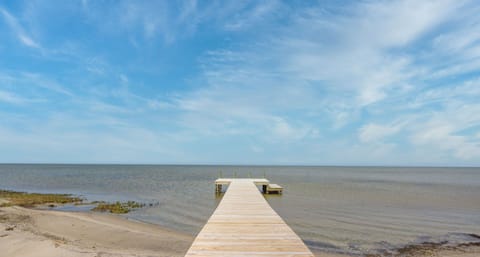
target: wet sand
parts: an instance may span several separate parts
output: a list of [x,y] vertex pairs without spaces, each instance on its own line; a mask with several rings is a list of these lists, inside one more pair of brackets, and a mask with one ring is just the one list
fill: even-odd
[[104,257],[117,256],[127,257],[132,256],[183,256],[193,240],[192,236],[165,229],[156,225],[142,223],[128,220],[118,216],[109,214],[87,213],[78,213],[36,210],[19,207],[0,208],[0,253],[0,257],[54,257],[58,256],[69,257],[100,256]]

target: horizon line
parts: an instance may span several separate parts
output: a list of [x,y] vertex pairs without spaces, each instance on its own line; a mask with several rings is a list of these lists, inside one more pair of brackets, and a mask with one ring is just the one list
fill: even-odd
[[58,162],[22,162],[24,163],[16,162],[0,162],[0,165],[75,165],[79,166],[84,165],[106,165],[133,166],[229,166],[252,167],[374,167],[397,168],[480,168],[480,166],[460,165],[403,165],[359,164],[245,164],[223,163],[105,163],[86,163],[64,162],[66,163]]

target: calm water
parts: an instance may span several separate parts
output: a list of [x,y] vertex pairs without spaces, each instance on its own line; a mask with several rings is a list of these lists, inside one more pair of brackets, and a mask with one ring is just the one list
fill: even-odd
[[160,166],[104,165],[0,165],[0,188],[14,190],[38,192],[71,193],[84,196],[89,200],[132,200],[158,204],[128,214],[130,218],[158,224],[192,234],[198,233],[213,211],[220,199],[215,196],[213,182],[221,171],[226,178],[236,173],[238,177],[263,177],[264,173],[273,182],[284,186],[284,194],[280,196],[267,196],[271,205],[313,250],[355,254],[379,252],[383,249],[391,249],[414,242],[447,240],[452,241],[470,240],[463,233],[480,234],[480,168],[396,168],[374,167],[256,167],[234,166]]

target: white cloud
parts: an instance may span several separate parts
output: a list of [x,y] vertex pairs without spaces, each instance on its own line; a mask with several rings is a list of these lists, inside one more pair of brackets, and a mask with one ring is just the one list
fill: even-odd
[[447,104],[453,100],[458,101],[462,101],[466,103],[473,102],[480,97],[480,78],[474,78],[469,80],[463,81],[458,84],[449,85],[445,85],[442,87],[435,87],[416,94],[413,101],[409,101],[404,107],[418,109],[430,104],[440,103]]
[[263,23],[270,18],[275,15],[276,11],[281,8],[281,3],[277,1],[268,1],[260,3],[253,1],[221,1],[199,2],[195,0],[184,0],[186,1],[170,2],[163,1],[157,2],[142,2],[120,1],[115,5],[106,7],[101,3],[93,1],[83,1],[82,6],[84,13],[88,18],[87,20],[105,33],[113,34],[122,33],[128,33],[133,44],[137,44],[139,38],[151,43],[160,37],[166,44],[171,44],[186,37],[190,37],[196,33],[198,27],[204,24],[215,25],[209,28],[221,30],[236,31],[244,30]]
[[153,40],[158,36],[171,43],[175,38],[173,24],[169,23],[170,15],[168,8],[169,2],[142,2],[120,1],[113,5],[106,6],[102,3],[97,1],[88,1],[83,4],[83,14],[87,17],[86,21],[97,29],[106,34],[115,35],[127,33],[130,37],[136,40],[139,38],[149,41]]
[[[205,115],[204,122],[212,119],[212,112],[219,121],[230,119],[248,121],[259,127],[264,126],[258,117],[289,119],[275,113],[294,110],[302,110],[322,119],[327,115],[332,123],[331,128],[338,129],[348,124],[358,121],[360,109],[390,97],[392,92],[406,94],[414,89],[409,80],[416,78],[422,70],[413,65],[416,57],[401,52],[397,54],[392,50],[408,45],[419,38],[427,31],[442,23],[451,12],[457,8],[456,3],[449,1],[426,2],[406,1],[358,3],[343,16],[334,16],[315,8],[292,15],[288,26],[271,30],[279,32],[256,40],[255,44],[238,49],[227,49],[209,52],[202,62],[204,69],[203,79],[207,82],[207,87],[196,93],[181,97],[181,107],[191,112]],[[276,135],[305,135],[309,129],[314,130],[318,125],[308,118],[299,116],[294,119],[304,119],[306,123],[297,129],[295,133],[289,133],[291,127],[279,122],[274,130]],[[373,140],[374,136],[369,132],[377,127],[365,127],[361,138],[366,141]],[[383,130],[381,137],[396,133],[397,129]]]
[[[188,85],[174,92],[175,87],[138,80],[138,63],[126,65],[109,63],[109,52],[98,54],[97,49],[89,50],[76,41],[59,50],[43,50],[45,58],[57,58],[66,63],[74,62],[83,75],[70,79],[25,72],[0,74],[0,81],[5,88],[0,91],[0,101],[12,104],[22,104],[32,97],[68,101],[68,108],[62,112],[63,117],[51,117],[39,135],[48,139],[44,141],[27,132],[23,142],[19,139],[22,135],[10,127],[1,131],[22,142],[24,152],[29,141],[55,149],[61,146],[48,143],[57,133],[61,135],[59,142],[80,141],[78,147],[72,146],[72,151],[88,151],[88,143],[99,143],[99,149],[124,156],[114,149],[125,147],[132,155],[135,149],[151,153],[172,147],[177,150],[177,158],[198,158],[182,154],[199,143],[246,142],[239,149],[265,154],[270,160],[291,161],[308,160],[314,163],[336,160],[340,163],[359,161],[380,161],[436,160],[441,156],[452,162],[474,162],[478,155],[478,108],[475,101],[480,97],[478,78],[465,82],[458,75],[472,75],[480,67],[478,57],[480,52],[477,14],[472,11],[463,17],[469,3],[461,1],[365,1],[329,8],[311,7],[291,8],[279,2],[221,1],[205,3],[192,0],[179,3],[122,1],[108,9],[100,2],[83,0],[83,20],[107,38],[111,35],[123,37],[126,42],[133,42],[142,52],[145,45],[150,53],[187,37],[196,43],[195,33],[201,27],[222,36],[223,49],[211,49],[198,58],[199,77],[187,77]],[[28,47],[41,48],[32,35],[40,35],[24,24],[25,12],[18,20],[3,8],[0,13],[22,44]],[[134,145],[142,140],[150,140],[153,144],[143,147]],[[73,123],[75,118],[86,119],[85,124]],[[155,95],[156,86],[165,90]],[[113,129],[112,134],[100,131]],[[45,124],[29,123],[31,127]],[[5,135],[2,140],[12,143]],[[239,36],[234,41],[229,35]],[[101,128],[95,132],[90,127]],[[449,78],[448,83],[439,80]]]
[[34,48],[39,48],[39,45],[35,42],[29,37],[23,34],[20,34],[18,35],[20,40],[24,45]]
[[0,12],[3,16],[5,20],[12,30],[16,35],[20,41],[20,42],[26,46],[33,48],[41,48],[39,44],[35,41],[26,33],[24,28],[23,28],[15,17],[6,10],[0,7]]
[[28,83],[31,85],[37,86],[48,90],[54,92],[68,96],[73,96],[73,93],[71,92],[62,85],[57,82],[56,81],[37,73],[20,73],[19,79],[24,81],[24,83]]
[[108,72],[109,72],[109,66],[105,60],[102,57],[96,56],[92,57],[85,58],[83,62],[86,70],[94,74],[99,75],[103,75]]
[[11,92],[4,91],[0,91],[0,101],[12,104],[22,104],[28,102],[28,99],[23,98],[11,93]]
[[451,21],[449,25],[454,27],[454,29],[448,29],[440,32],[433,40],[432,45],[437,54],[440,53],[444,56],[448,56],[449,57],[447,61],[451,60],[466,59],[470,59],[479,55],[472,56],[472,49],[475,49],[479,44],[480,35],[477,28],[480,24],[480,18],[478,14],[480,10],[480,6],[476,5],[476,1],[462,1],[465,3],[465,7],[458,11]]
[[442,79],[440,78],[459,76],[478,71],[480,68],[480,59],[475,58],[470,61],[464,62],[465,61],[460,61],[443,67],[439,67],[438,69],[432,71],[430,77],[434,79]]
[[443,126],[429,127],[424,128],[427,130],[419,132],[414,135],[412,139],[414,144],[419,145],[429,145],[437,149],[434,151],[438,152],[439,150],[444,151],[448,151],[453,153],[455,157],[465,160],[477,160],[480,156],[480,144],[477,142],[472,142],[468,137],[456,135],[454,134],[454,130],[446,125]]
[[226,30],[243,30],[248,28],[256,24],[261,24],[261,22],[273,15],[274,15],[277,10],[281,8],[281,4],[277,1],[267,1],[258,3],[251,9],[245,11],[241,11],[234,14],[232,18],[227,21],[224,26]]
[[371,124],[367,124],[359,129],[359,138],[361,142],[366,143],[373,143],[382,141],[386,138],[396,134],[397,133],[401,130],[404,125],[403,124],[385,125]]
[[[348,11],[350,16],[331,17],[327,15],[319,9],[311,9],[297,16],[293,15],[294,19],[289,26],[277,30],[282,33],[266,36],[252,46],[239,50],[227,50],[211,52],[207,57],[204,75],[213,91],[217,90],[228,93],[218,86],[228,84],[239,88],[234,95],[241,96],[247,94],[257,100],[246,105],[255,105],[264,112],[270,112],[257,103],[260,97],[265,94],[261,102],[267,102],[277,108],[288,109],[292,107],[309,108],[319,112],[322,105],[335,102],[339,99],[330,99],[329,95],[350,95],[353,91],[356,99],[348,99],[348,106],[342,111],[333,111],[339,124],[343,125],[348,122],[349,112],[388,97],[389,90],[406,88],[407,80],[416,74],[414,69],[410,69],[413,58],[405,54],[393,55],[389,53],[390,49],[407,44],[415,40],[425,31],[440,23],[447,12],[454,8],[452,2],[396,2],[365,3],[356,5],[355,11]],[[293,90],[299,92],[298,98],[275,103],[280,99],[290,95]],[[217,100],[236,101],[233,94],[229,96],[219,96]],[[311,82],[321,84],[320,89],[307,85]]]
[[458,7],[463,4],[458,1],[447,0],[441,1],[420,1],[409,0],[405,1],[392,1],[386,2],[382,1],[361,3],[351,19],[347,17],[342,27],[347,30],[348,38],[355,44],[362,43],[364,47],[374,48],[378,47],[383,48],[398,47],[403,46],[417,39],[423,33],[442,22],[447,15],[454,12]]
[[284,36],[272,41],[270,48],[279,48],[278,55],[287,61],[277,62],[286,64],[284,69],[303,79],[317,81],[335,90],[343,89],[357,93],[357,105],[364,106],[386,98],[389,91],[401,87],[418,73],[417,67],[412,68],[416,57],[408,55],[406,51],[396,51],[419,39],[423,34],[448,19],[448,15],[458,8],[457,2],[449,1],[393,1],[381,2],[362,2],[347,10],[345,16],[331,16],[317,9],[309,10],[304,16],[299,16]]
[[435,112],[429,117],[420,123],[410,125],[413,131],[411,139],[413,144],[430,146],[436,148],[436,151],[445,151],[453,153],[455,157],[466,160],[474,160],[480,158],[480,143],[475,138],[475,134],[468,133],[466,134],[462,131],[480,126],[480,105],[476,103],[474,104],[467,104],[456,102],[451,102],[446,107],[444,111]]
[[108,113],[121,114],[125,114],[132,113],[133,111],[123,106],[120,106],[106,103],[102,101],[96,100],[91,100],[93,101],[88,101],[84,103],[84,104],[87,108],[93,112],[98,113]]
[[0,71],[0,83],[2,83],[2,86],[12,88],[19,92],[25,93],[25,97],[40,97],[42,98],[47,94],[40,92],[34,88],[44,89],[49,93],[53,92],[59,94],[69,96],[73,96],[73,93],[64,86],[60,84],[55,80],[41,74],[28,72],[14,71],[4,72]]
[[287,122],[286,120],[282,118],[274,117],[272,121],[272,125],[271,132],[274,137],[274,140],[277,140],[285,142],[301,140],[308,136],[312,133],[312,129],[308,127],[302,126],[295,127]]
[[[338,129],[359,119],[359,110],[382,100],[405,95],[418,89],[418,84],[413,87],[410,80],[416,80],[423,70],[415,66],[416,56],[400,51],[395,50],[413,43],[434,27],[449,19],[449,15],[458,8],[457,2],[449,1],[426,2],[406,1],[374,2],[360,3],[346,11],[346,16],[332,16],[319,9],[314,8],[292,16],[293,20],[288,27],[272,28],[280,33],[260,38],[255,44],[238,49],[227,49],[209,52],[201,61],[204,66],[204,76],[207,86],[195,93],[182,96],[179,101],[180,108],[202,116],[204,123],[227,120],[241,121],[259,127],[264,127],[262,120],[272,120],[274,134],[288,138],[296,138],[292,135],[308,135],[308,131],[318,126],[306,117],[295,117],[296,120],[305,118],[306,123],[294,130],[290,123],[281,123],[290,117],[278,115],[274,112],[288,112],[294,109],[313,113],[313,117],[329,116],[333,124],[331,128]],[[364,142],[380,141],[399,132],[404,123],[383,126],[373,123],[360,129],[359,139]]]

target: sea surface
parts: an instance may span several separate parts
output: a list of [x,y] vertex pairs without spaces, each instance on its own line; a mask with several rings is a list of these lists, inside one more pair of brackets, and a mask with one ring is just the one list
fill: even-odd
[[[199,166],[155,165],[48,165],[1,164],[0,169],[0,189],[34,192],[65,193],[80,195],[90,201],[99,200],[115,201],[135,200],[153,205],[127,214],[129,218],[160,225],[194,235],[198,233],[222,198],[214,193],[214,180],[218,177],[266,177],[272,182],[284,186],[284,195],[266,196],[267,201],[305,242],[312,250],[359,255],[370,253],[387,254],[390,250],[413,244],[425,242],[440,242],[459,243],[475,239],[467,234],[480,234],[480,168],[352,167],[261,166]],[[86,207],[66,206],[63,210],[88,211]]]

